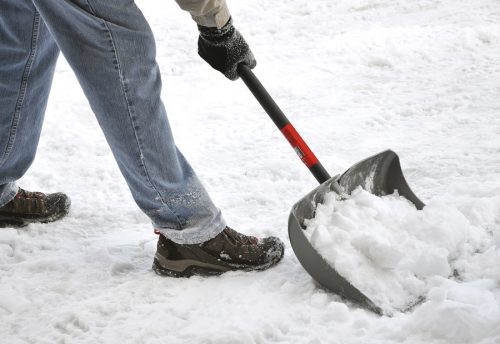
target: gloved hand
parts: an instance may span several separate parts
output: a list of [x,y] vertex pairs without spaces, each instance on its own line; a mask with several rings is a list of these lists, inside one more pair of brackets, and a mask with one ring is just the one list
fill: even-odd
[[241,62],[253,69],[256,65],[256,61],[248,45],[238,30],[235,29],[232,23],[232,19],[230,19],[222,28],[198,26],[200,34],[198,41],[198,54],[215,69],[222,73],[231,80],[238,80],[237,67]]

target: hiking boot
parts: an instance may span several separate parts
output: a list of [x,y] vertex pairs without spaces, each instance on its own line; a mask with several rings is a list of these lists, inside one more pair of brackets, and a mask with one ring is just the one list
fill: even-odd
[[176,277],[189,277],[193,275],[218,275],[228,271],[241,270],[245,271],[264,270],[274,265],[280,261],[284,252],[284,246],[281,240],[275,237],[260,239],[250,236],[246,236],[227,227],[219,235],[201,244],[177,244],[160,234],[153,265],[153,269],[157,274]]
[[0,206],[0,227],[22,227],[32,223],[46,223],[55,221],[61,219],[68,213],[71,202],[67,195],[60,193],[46,194],[39,192],[30,192],[20,188],[14,199],[1,208]]

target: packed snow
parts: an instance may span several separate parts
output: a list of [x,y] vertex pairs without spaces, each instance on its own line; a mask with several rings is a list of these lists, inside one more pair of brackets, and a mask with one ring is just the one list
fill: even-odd
[[[317,185],[241,81],[231,83],[196,56],[197,29],[191,19],[172,1],[138,0],[156,35],[158,60],[164,80],[163,96],[178,146],[189,159],[232,228],[257,236],[277,235],[287,243],[284,261],[268,271],[251,273],[235,272],[212,278],[173,279],[156,276],[150,269],[157,239],[147,218],[137,209],[77,81],[63,57],[58,64],[37,158],[29,172],[18,183],[29,190],[67,192],[73,201],[70,215],[58,223],[0,230],[0,342],[5,343],[371,343],[462,343],[491,344],[500,342],[500,40],[500,7],[497,0],[333,0],[244,1],[228,0],[234,22],[249,43],[257,59],[255,72],[332,175],[371,155],[390,148],[399,154],[407,183],[429,207],[419,214],[394,199],[374,200],[360,192],[348,202],[358,203],[370,214],[383,214],[381,208],[391,205],[407,210],[415,244],[429,242],[444,249],[431,259],[418,266],[425,301],[408,312],[381,317],[360,308],[319,287],[301,267],[287,240],[287,218],[292,205]],[[385,239],[370,257],[390,269],[393,262],[384,260],[389,253],[404,261],[407,253]],[[352,208],[344,223],[367,227],[374,223],[396,225],[387,220],[364,218]]]

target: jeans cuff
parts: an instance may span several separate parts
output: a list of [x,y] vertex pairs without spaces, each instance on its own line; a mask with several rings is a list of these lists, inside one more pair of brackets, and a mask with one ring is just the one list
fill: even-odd
[[213,217],[208,220],[198,222],[181,230],[176,229],[155,227],[159,232],[167,238],[178,244],[198,244],[209,240],[220,234],[225,229],[226,225],[221,212],[219,211]]
[[4,206],[11,201],[15,197],[19,190],[19,188],[15,182],[11,182],[0,186],[0,207]]

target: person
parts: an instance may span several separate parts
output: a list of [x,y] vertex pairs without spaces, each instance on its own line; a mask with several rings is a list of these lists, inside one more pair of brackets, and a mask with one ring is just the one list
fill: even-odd
[[[58,54],[62,52],[75,74],[88,100],[137,205],[150,219],[159,236],[153,269],[157,274],[178,277],[219,274],[233,270],[264,270],[279,262],[284,252],[284,244],[277,237],[257,238],[239,233],[226,225],[221,212],[213,203],[189,163],[175,145],[163,103],[160,98],[161,78],[155,55],[155,42],[150,26],[133,0],[2,0],[0,13],[0,225],[15,227],[37,222],[46,223],[60,219],[68,213],[71,200],[63,193],[47,194],[23,190],[15,184],[25,173],[34,159]],[[198,53],[204,60],[231,80],[238,79],[237,67],[241,62],[255,68],[256,61],[248,45],[234,25],[225,0],[176,0],[181,8],[189,12],[199,28]]]

